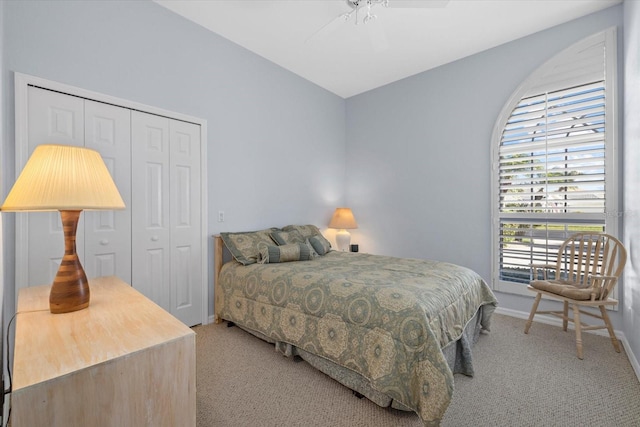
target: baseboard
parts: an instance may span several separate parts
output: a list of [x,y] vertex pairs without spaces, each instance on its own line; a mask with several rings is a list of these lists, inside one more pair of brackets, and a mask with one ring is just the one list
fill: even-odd
[[[541,314],[536,314],[533,321],[554,326],[558,326],[562,327],[562,320],[554,316],[549,316]],[[521,311],[497,307],[495,311],[496,313],[526,320],[528,319],[530,313]],[[608,337],[609,335],[605,328],[598,330],[584,331],[584,333],[590,333],[602,336]],[[613,330],[619,339],[626,339],[623,332],[618,330]],[[570,321],[568,327],[570,329],[574,329],[573,325]]]
[[[622,344],[625,349],[625,352],[639,381],[640,381],[640,365],[637,358],[633,352],[625,335],[622,331],[614,330],[616,336]],[[554,326],[562,327],[562,320],[554,316],[549,316],[541,314],[536,314],[533,321]],[[528,319],[530,313],[521,311],[497,307],[495,313],[526,320]],[[602,336],[609,337],[608,332],[604,329],[600,330],[584,331],[584,333],[590,333]],[[568,325],[569,329],[574,329],[571,321]]]
[[629,343],[626,338],[624,336],[620,339],[625,349],[625,351],[638,379],[640,382],[640,364],[637,358],[631,349],[631,347]]

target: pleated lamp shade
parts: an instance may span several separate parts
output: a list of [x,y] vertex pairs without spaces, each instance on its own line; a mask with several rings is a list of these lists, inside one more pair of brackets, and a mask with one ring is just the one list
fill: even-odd
[[336,208],[332,218],[329,225],[329,228],[340,229],[354,229],[358,228],[356,221],[352,212],[350,208]]
[[58,145],[39,145],[34,151],[0,209],[4,211],[32,211],[124,209],[125,205],[101,156],[97,151],[81,147]]

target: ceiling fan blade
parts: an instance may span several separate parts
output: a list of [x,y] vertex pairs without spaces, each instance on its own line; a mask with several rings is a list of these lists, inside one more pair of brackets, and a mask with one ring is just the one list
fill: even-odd
[[373,51],[377,53],[381,53],[389,49],[389,42],[384,29],[380,26],[370,25],[366,27],[370,43]]
[[450,0],[389,0],[388,7],[391,8],[439,8],[446,7]]
[[345,23],[344,14],[340,14],[328,22],[305,39],[304,44],[305,44],[321,39],[326,36],[336,31],[339,25],[343,25]]

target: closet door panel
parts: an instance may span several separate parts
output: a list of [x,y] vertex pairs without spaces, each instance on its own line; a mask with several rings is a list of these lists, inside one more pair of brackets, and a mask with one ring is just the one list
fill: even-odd
[[[199,118],[191,122],[169,118],[173,114],[150,107],[156,114],[144,113],[128,107],[129,101],[123,101],[120,107],[114,98],[27,76],[22,76],[16,79],[16,170],[20,172],[36,146],[47,143],[84,146],[100,153],[116,184],[126,206],[125,210],[109,211],[84,211],[80,217],[76,238],[76,249],[88,278],[114,275],[129,283],[190,327],[206,321],[205,287],[206,275],[203,271],[203,211],[206,207],[202,202],[202,153],[204,149]],[[64,253],[64,239],[59,211],[16,214],[16,288],[52,283]]]
[[201,322],[202,279],[200,262],[201,256],[201,243],[200,232],[201,228],[200,181],[200,126],[180,121],[171,120],[169,125],[171,153],[170,157],[171,205],[171,239],[172,279],[171,313],[187,325],[193,325]]
[[132,110],[132,192],[135,196],[132,200],[132,285],[146,296],[165,309],[170,308],[171,262],[169,196],[170,198],[169,173],[169,119]]
[[[17,260],[16,279],[18,288],[52,283],[64,253],[64,238],[59,211],[51,212],[33,212],[16,215],[16,224],[18,229],[26,232],[26,236],[16,239]],[[27,151],[24,156],[24,161],[16,166],[17,171],[21,171],[35,148],[43,144],[58,144],[84,146],[84,103],[83,99],[29,86],[28,91]],[[77,236],[77,251],[82,263],[84,254],[83,233],[84,219],[81,215]]]
[[85,105],[85,146],[99,152],[112,176],[126,207],[125,210],[85,211],[85,235],[84,268],[88,278],[114,275],[131,284],[131,110],[107,104],[86,100]]

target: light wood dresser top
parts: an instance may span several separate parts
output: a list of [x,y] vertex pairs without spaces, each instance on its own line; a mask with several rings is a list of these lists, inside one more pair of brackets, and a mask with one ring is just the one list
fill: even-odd
[[192,330],[119,278],[113,276],[89,279],[91,298],[89,307],[79,311],[61,314],[49,313],[49,285],[24,288],[19,291],[16,325],[16,335],[22,338],[15,343],[13,382],[13,391],[61,376],[160,344],[194,334]]

